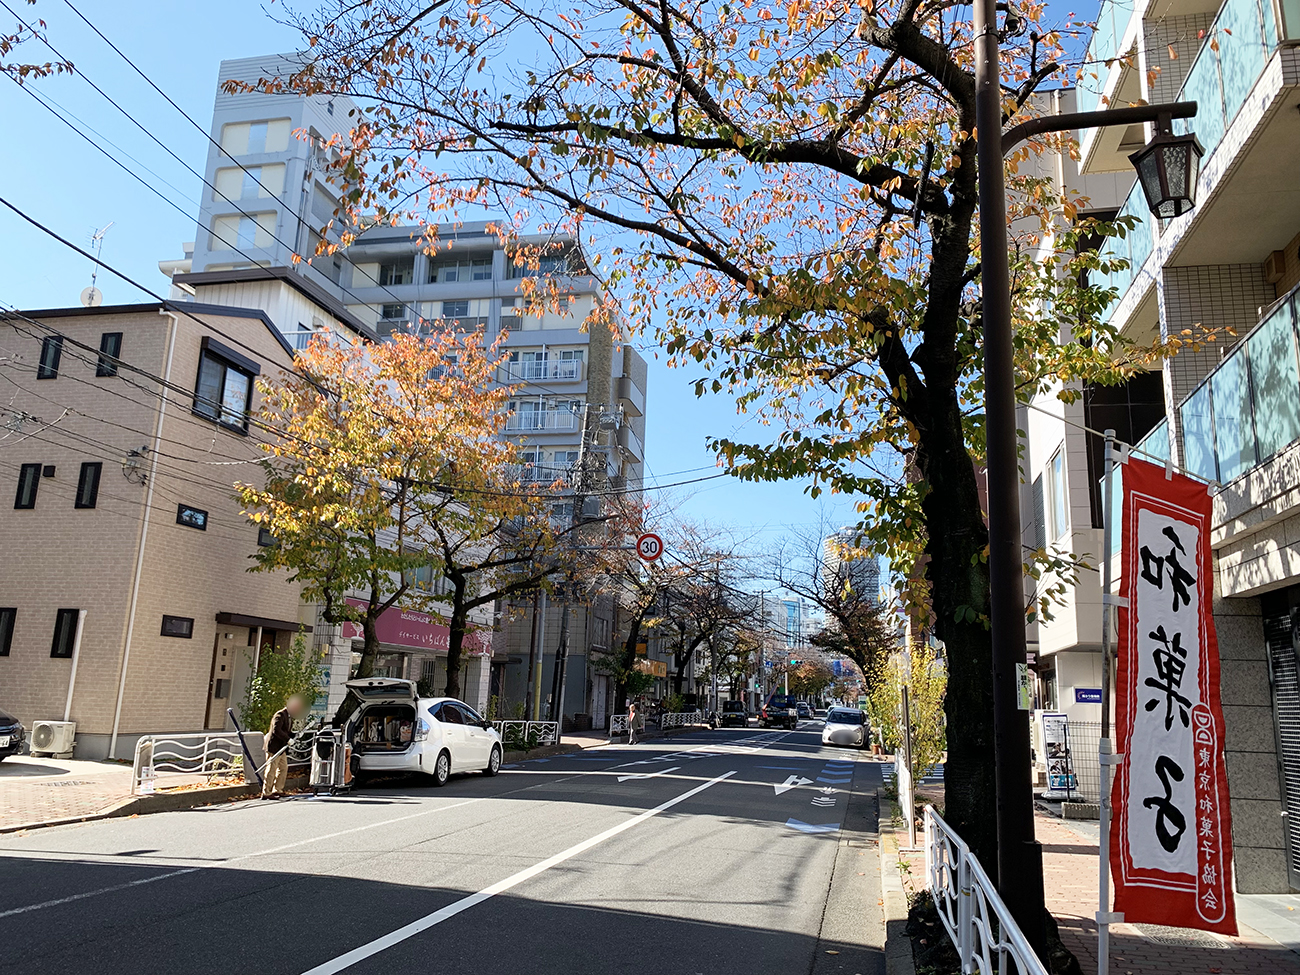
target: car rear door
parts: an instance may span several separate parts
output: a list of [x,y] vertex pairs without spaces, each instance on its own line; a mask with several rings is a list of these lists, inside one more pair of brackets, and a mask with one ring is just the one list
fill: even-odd
[[464,714],[453,701],[447,701],[435,706],[430,713],[437,720],[442,743],[450,752],[452,770],[461,770],[472,765],[468,760],[470,748],[467,738]]
[[466,721],[464,731],[470,768],[485,768],[489,761],[492,747],[496,741],[496,735],[491,731],[482,727],[483,719],[472,708],[460,702],[458,706]]

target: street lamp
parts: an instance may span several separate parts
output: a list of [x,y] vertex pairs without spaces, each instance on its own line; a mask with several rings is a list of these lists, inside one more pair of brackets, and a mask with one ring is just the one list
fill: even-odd
[[1190,211],[1195,205],[1196,187],[1203,150],[1195,135],[1190,133],[1180,136],[1173,134],[1167,117],[1162,116],[1157,123],[1157,133],[1143,149],[1129,156],[1130,161],[1135,167],[1149,208],[1155,216],[1166,219],[1180,216]]
[[1159,122],[1158,136],[1134,158],[1149,205],[1158,216],[1176,216],[1192,208],[1201,151],[1193,136],[1175,137],[1169,130],[1169,120],[1195,116],[1195,102],[1134,107],[1033,118],[1003,132],[1003,102],[999,61],[998,0],[974,0],[974,60],[981,253],[982,317],[984,353],[990,637],[992,646],[995,773],[998,851],[997,874],[999,891],[1019,927],[1041,958],[1045,956],[1046,938],[1041,846],[1034,838],[1028,710],[1020,710],[1019,690],[1022,673],[1027,673],[1019,473],[1008,248],[1004,245],[1008,230],[1004,167],[1005,154],[1033,134],[1120,124]]

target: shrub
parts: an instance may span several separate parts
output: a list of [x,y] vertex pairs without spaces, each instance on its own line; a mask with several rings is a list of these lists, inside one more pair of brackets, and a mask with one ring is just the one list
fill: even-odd
[[249,682],[244,702],[239,705],[240,718],[245,730],[267,730],[273,716],[292,695],[302,696],[309,709],[322,694],[320,666],[323,656],[310,650],[301,634],[295,640],[291,648],[281,652],[269,650],[261,654],[257,671]]

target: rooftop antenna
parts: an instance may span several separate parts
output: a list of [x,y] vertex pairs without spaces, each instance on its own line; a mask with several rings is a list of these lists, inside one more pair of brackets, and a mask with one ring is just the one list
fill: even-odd
[[[82,304],[87,307],[96,307],[102,304],[103,298],[102,292],[96,287],[97,275],[99,265],[96,263],[92,265],[92,277],[90,286],[82,291],[80,298]],[[97,231],[92,232],[89,239],[90,247],[97,260],[102,250],[104,236],[113,225],[115,221],[111,221],[106,225]]]

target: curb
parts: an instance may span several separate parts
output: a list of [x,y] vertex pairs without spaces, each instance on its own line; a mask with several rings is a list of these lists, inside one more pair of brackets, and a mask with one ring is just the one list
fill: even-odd
[[891,824],[897,808],[893,801],[879,794],[879,822],[878,827],[883,917],[885,929],[885,975],[912,975],[916,973],[910,938],[906,931],[908,908],[907,896],[903,887],[901,874],[896,865],[899,854],[898,837]]
[[533,759],[553,757],[577,753],[584,750],[582,746],[576,745],[555,744],[543,746],[526,751],[520,750],[506,751],[502,757],[502,764],[515,764]]

